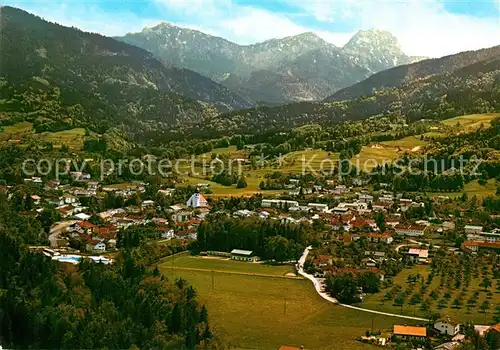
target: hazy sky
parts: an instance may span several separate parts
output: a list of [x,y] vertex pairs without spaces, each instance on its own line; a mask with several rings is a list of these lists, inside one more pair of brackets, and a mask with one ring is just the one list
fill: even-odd
[[181,26],[197,29],[241,44],[245,44],[312,31],[328,41],[342,47],[358,29],[376,28],[388,30],[396,36],[407,54],[437,57],[462,51],[500,45],[500,0],[471,0],[467,1],[409,0],[404,1],[388,0],[324,0],[302,1],[284,0],[278,1],[212,0],[162,0],[140,1],[133,0],[93,1],[22,1],[3,1],[4,5],[16,6],[55,22],[106,35],[123,35],[128,32],[136,32],[164,21]]

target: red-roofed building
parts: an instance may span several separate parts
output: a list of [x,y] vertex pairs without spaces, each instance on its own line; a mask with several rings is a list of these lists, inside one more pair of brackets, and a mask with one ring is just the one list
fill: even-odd
[[466,241],[461,245],[462,249],[471,251],[476,252],[480,250],[489,250],[500,251],[500,242],[480,241]]
[[386,233],[369,233],[368,235],[368,239],[373,242],[379,242],[383,243],[388,244],[392,243],[394,239],[393,238],[392,234],[388,232],[384,232]]

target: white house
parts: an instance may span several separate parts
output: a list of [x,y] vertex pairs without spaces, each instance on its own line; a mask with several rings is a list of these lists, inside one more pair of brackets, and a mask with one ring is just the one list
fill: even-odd
[[74,218],[80,221],[85,221],[90,219],[91,217],[91,216],[84,213],[79,213],[75,215],[74,214]]
[[175,233],[173,229],[170,229],[170,230],[162,232],[161,234],[161,238],[166,239],[171,239],[175,238]]
[[425,230],[427,226],[415,225],[402,225],[400,224],[395,226],[395,230],[398,235],[415,236],[420,236],[424,235]]
[[460,331],[460,324],[452,321],[448,318],[445,319],[441,320],[439,320],[434,323],[434,329],[438,330],[441,334],[446,335],[454,336],[455,335]]
[[373,242],[381,242],[386,244],[390,244],[393,242],[393,238],[391,234],[387,232],[383,233],[370,233],[368,236],[369,240]]
[[186,204],[189,207],[195,208],[200,207],[207,207],[208,203],[204,196],[202,194],[198,193],[194,193],[189,199]]
[[193,215],[193,213],[188,211],[181,211],[174,213],[172,216],[172,220],[175,222],[182,222],[187,221],[191,219]]
[[67,193],[63,195],[63,199],[65,204],[74,204],[78,201],[77,197],[74,196],[70,194]]
[[259,213],[259,217],[263,219],[266,219],[270,217],[270,213],[266,211],[263,211]]
[[239,217],[249,217],[253,215],[254,213],[255,212],[245,209],[241,209],[243,210],[239,210],[235,211],[233,215]]
[[327,212],[328,210],[328,206],[327,204],[313,203],[308,203],[308,208],[322,212]]
[[360,194],[358,198],[359,200],[360,201],[365,203],[372,202],[373,200],[373,196],[368,194]]
[[100,253],[106,251],[106,245],[104,242],[100,242],[94,241],[93,242],[89,242],[87,245],[87,251],[92,252]]
[[333,209],[334,214],[338,214],[343,215],[347,214],[349,212],[349,208],[348,207],[338,206],[334,208]]
[[483,227],[481,226],[467,225],[464,227],[466,235],[467,234],[477,234],[482,232],[483,231]]
[[142,209],[143,208],[152,207],[154,206],[154,201],[152,200],[144,200],[141,204]]
[[300,204],[296,201],[286,200],[277,200],[267,199],[263,199],[261,203],[262,208],[263,207],[277,207],[281,208],[288,207],[295,207],[299,205]]
[[158,193],[163,195],[166,196],[172,196],[172,194],[175,189],[160,189],[162,190],[158,190]]
[[281,217],[280,218],[280,222],[284,224],[296,224],[297,222],[297,220],[291,217],[285,216]]

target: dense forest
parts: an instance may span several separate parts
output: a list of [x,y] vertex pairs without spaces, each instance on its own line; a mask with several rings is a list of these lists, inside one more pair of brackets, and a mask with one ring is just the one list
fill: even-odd
[[315,240],[314,231],[308,223],[301,223],[300,225],[288,224],[266,220],[249,218],[247,219],[236,219],[223,214],[215,214],[206,217],[208,218],[198,227],[198,236],[196,249],[204,251],[210,250],[230,252],[233,249],[243,249],[250,250],[262,258],[274,260],[278,262],[282,262],[290,260],[297,260],[300,256],[305,246]]
[[63,267],[39,253],[28,250],[26,245],[43,243],[45,239],[40,222],[29,216],[19,216],[7,200],[4,193],[0,191],[0,248],[2,259],[0,263],[0,343],[7,348],[160,348],[191,349],[201,343],[208,344],[212,336],[208,323],[207,309],[196,301],[196,291],[183,280],[170,281],[155,269],[151,270],[146,264],[151,252],[130,244],[123,252],[123,257],[111,266],[84,262],[75,267]]

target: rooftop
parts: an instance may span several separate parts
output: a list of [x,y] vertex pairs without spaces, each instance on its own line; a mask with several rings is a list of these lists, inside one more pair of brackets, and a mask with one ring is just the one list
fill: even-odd
[[427,331],[426,327],[404,326],[406,325],[394,325],[394,331],[393,333],[397,335],[415,336],[422,337],[426,337],[427,335]]
[[231,254],[241,255],[250,256],[253,254],[253,251],[244,250],[238,249],[233,249],[231,252]]

